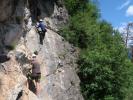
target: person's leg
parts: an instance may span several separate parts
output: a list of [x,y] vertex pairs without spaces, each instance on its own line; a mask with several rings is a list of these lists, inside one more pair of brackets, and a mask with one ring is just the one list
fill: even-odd
[[44,32],[42,35],[42,42],[44,40],[45,34]]
[[41,39],[40,44],[43,45],[43,35],[41,35]]
[[45,31],[42,31],[42,35],[41,33],[42,37],[42,43],[45,37]]
[[38,96],[40,92],[40,82],[36,82],[36,95]]
[[39,34],[40,44],[43,44],[42,33],[40,31]]
[[36,95],[38,96],[40,92],[40,82],[41,74],[37,74],[39,75],[37,76],[35,82],[36,80]]
[[29,90],[29,85],[30,79],[32,79],[30,71],[29,70],[26,76],[27,77],[26,86]]

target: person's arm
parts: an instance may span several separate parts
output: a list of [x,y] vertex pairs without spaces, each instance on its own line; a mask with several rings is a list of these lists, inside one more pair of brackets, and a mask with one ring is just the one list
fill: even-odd
[[39,25],[36,25],[36,28],[39,28]]

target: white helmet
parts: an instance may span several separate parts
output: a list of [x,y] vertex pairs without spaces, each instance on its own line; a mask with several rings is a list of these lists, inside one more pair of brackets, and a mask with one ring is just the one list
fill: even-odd
[[32,54],[32,58],[35,58],[37,56],[34,54]]
[[42,22],[44,20],[41,19],[38,21]]

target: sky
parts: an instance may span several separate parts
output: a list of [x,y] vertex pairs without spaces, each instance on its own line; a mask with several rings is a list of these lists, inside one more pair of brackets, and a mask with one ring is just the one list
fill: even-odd
[[120,29],[124,27],[128,22],[133,22],[133,0],[99,0],[99,2],[98,6],[99,6],[102,19],[106,20],[107,21],[112,24],[112,25],[114,28],[118,28]]

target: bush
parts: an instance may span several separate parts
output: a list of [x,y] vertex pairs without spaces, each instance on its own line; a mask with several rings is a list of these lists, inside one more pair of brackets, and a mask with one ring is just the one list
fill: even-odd
[[127,59],[127,50],[121,37],[119,32],[114,30],[110,23],[105,22],[107,21],[102,21],[99,16],[99,12],[96,6],[89,1],[87,0],[65,0],[65,3],[69,12],[70,16],[70,20],[69,24],[60,31],[61,35],[67,39],[68,41],[81,49],[80,56],[78,62],[79,71],[78,74],[81,80],[81,91],[85,99],[86,100],[131,100],[133,94],[131,93],[133,90],[133,66],[131,62]]

